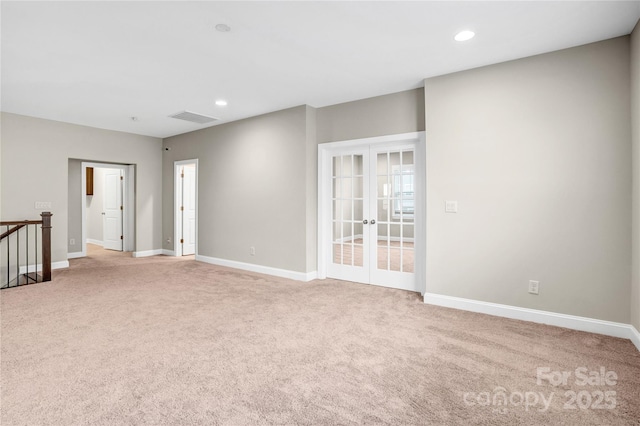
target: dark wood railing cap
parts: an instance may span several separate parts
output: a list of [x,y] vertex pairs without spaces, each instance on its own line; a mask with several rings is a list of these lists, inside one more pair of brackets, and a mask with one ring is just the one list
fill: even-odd
[[2,221],[0,222],[0,226],[6,226],[21,225],[40,224],[44,221],[40,220],[23,220],[21,221]]

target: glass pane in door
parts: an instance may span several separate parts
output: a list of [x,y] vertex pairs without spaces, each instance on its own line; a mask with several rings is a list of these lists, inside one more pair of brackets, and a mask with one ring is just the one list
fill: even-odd
[[363,183],[363,155],[354,155],[333,156],[332,163],[332,199],[333,207],[332,212],[333,234],[333,263],[344,265],[363,266],[363,237],[362,233],[364,184]]
[[377,188],[376,192],[377,218],[377,268],[381,270],[404,272],[414,272],[414,237],[413,233],[414,225],[414,179],[415,175],[413,150],[394,151],[378,153],[376,167],[376,176]]

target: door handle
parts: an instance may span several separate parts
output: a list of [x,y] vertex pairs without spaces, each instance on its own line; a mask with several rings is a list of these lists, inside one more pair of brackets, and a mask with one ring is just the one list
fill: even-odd
[[371,225],[374,225],[376,222],[373,218],[370,222]]
[[366,224],[364,225],[368,224],[368,222],[365,218],[365,220],[363,220],[363,224]]

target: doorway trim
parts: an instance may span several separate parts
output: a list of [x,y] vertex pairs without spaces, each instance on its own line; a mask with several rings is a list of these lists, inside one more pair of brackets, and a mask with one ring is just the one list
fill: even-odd
[[416,186],[424,189],[416,194],[415,201],[416,205],[415,226],[415,271],[416,287],[423,296],[426,291],[426,186],[426,156],[425,131],[417,132],[324,143],[318,145],[318,202],[317,265],[319,279],[326,279],[329,259],[329,241],[331,237],[331,229],[327,224],[331,217],[331,154],[336,150],[368,146],[383,147],[387,146],[392,147],[397,144],[412,142],[416,143],[415,154],[415,172]]
[[174,246],[173,256],[177,257],[181,255],[181,251],[179,247],[179,230],[178,197],[178,188],[180,184],[179,177],[179,167],[189,164],[195,164],[195,211],[196,209],[195,218],[195,232],[196,236],[195,247],[195,256],[198,256],[199,252],[198,247],[199,242],[198,233],[199,226],[198,221],[199,221],[198,204],[198,185],[199,163],[199,159],[189,159],[185,160],[174,161],[174,200],[173,204],[174,220],[174,234],[173,238],[174,242],[173,248]]
[[87,167],[100,168],[118,169],[123,170],[123,209],[124,213],[123,220],[123,251],[128,252],[135,252],[135,165],[129,165],[112,163],[88,162],[81,162],[81,188],[82,210],[81,218],[82,222],[82,232],[81,236],[82,242],[81,246],[82,250],[77,257],[86,257],[87,253],[87,229],[86,206],[86,171]]

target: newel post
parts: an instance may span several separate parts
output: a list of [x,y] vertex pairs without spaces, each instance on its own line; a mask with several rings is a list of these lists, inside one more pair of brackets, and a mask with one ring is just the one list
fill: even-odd
[[42,218],[42,267],[43,281],[51,281],[51,220],[52,212],[42,212],[41,216]]

